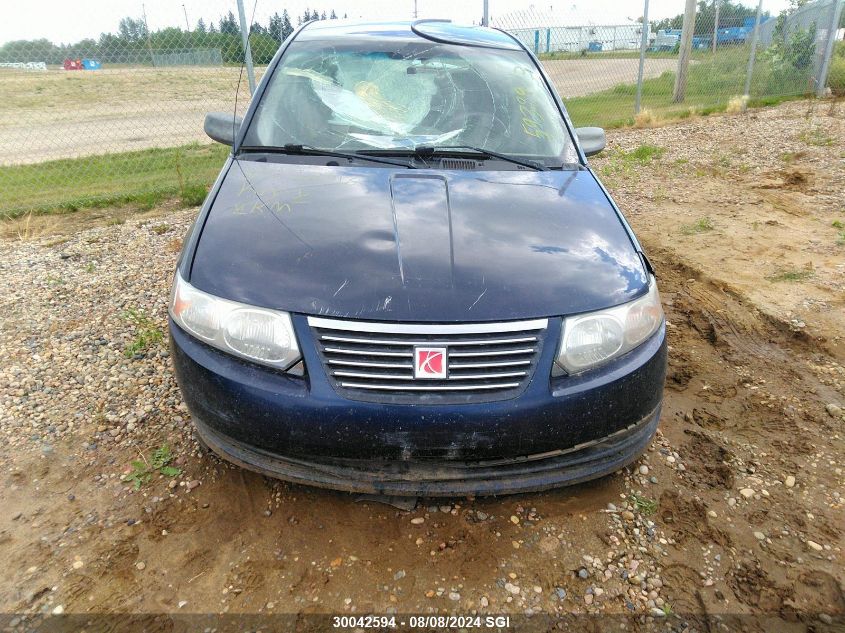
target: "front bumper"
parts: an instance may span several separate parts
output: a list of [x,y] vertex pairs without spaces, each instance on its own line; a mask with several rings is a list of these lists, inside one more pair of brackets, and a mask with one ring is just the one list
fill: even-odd
[[516,398],[493,402],[452,405],[389,405],[348,400],[336,393],[325,376],[306,317],[294,316],[293,321],[307,367],[307,378],[297,378],[239,360],[200,343],[170,321],[171,343],[177,380],[203,439],[225,458],[249,468],[287,480],[350,491],[396,495],[442,496],[536,491],[592,479],[617,470],[640,455],[655,432],[659,416],[666,365],[665,328],[631,352],[605,366],[582,375],[550,379],[550,370],[560,332],[560,320],[551,318],[536,373],[525,391]]

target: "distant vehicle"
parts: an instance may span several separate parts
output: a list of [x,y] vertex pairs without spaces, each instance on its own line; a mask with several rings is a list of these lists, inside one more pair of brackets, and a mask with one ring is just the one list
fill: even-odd
[[679,45],[681,33],[681,29],[661,29],[663,30],[658,30],[652,44],[652,50],[657,51],[672,51]]
[[651,442],[660,417],[667,353],[665,322],[654,273],[635,236],[586,160],[606,146],[603,129],[574,128],[541,65],[522,43],[503,31],[431,21],[367,24],[330,21],[305,24],[285,42],[269,66],[242,122],[231,114],[208,114],[204,128],[212,138],[233,148],[185,243],[174,278],[169,327],[175,374],[202,441],[224,458],[275,478],[349,491],[412,496],[493,495],[541,490],[588,480],[616,471],[637,458]]

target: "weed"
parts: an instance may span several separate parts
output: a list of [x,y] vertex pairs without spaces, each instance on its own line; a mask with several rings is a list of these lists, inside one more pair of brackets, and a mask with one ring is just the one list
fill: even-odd
[[839,220],[835,220],[831,223],[834,228],[841,229],[845,228],[845,223]]
[[610,160],[602,169],[602,173],[606,176],[612,176],[616,174],[628,174],[632,172],[635,167],[646,165],[663,156],[666,152],[665,148],[651,145],[641,145],[630,151],[619,150],[615,154],[611,155]]
[[641,145],[634,150],[623,153],[623,160],[642,164],[646,164],[663,156],[666,152],[665,148],[651,145]]
[[725,111],[729,114],[737,114],[745,112],[748,108],[749,98],[746,94],[745,96],[735,96],[729,100]]
[[172,478],[180,475],[182,471],[179,467],[169,466],[173,458],[169,445],[165,444],[154,450],[149,460],[141,453],[141,460],[131,461],[132,470],[124,476],[124,481],[132,482],[135,490],[139,490],[141,486],[149,482],[153,475],[157,472],[163,476]]
[[183,244],[181,239],[177,238],[172,238],[167,244],[167,250],[172,253],[180,253]]
[[656,511],[658,505],[656,500],[651,499],[635,494],[631,494],[629,498],[631,502],[641,514],[648,516],[652,514]]
[[46,282],[50,285],[62,285],[65,283],[64,279],[57,275],[49,274],[46,278]]
[[799,134],[797,137],[808,145],[824,147],[832,145],[836,139],[826,134],[820,127],[813,127]]
[[172,228],[168,224],[162,223],[152,227],[152,231],[158,235],[161,235],[169,231]]
[[204,201],[207,194],[207,189],[205,185],[201,184],[190,184],[181,189],[180,194],[180,202],[182,207],[189,207],[200,206]]
[[682,225],[681,232],[686,235],[698,234],[714,230],[715,227],[712,221],[709,217],[698,218],[698,220],[692,224]]
[[90,274],[95,272],[95,265],[93,262],[89,262],[86,266],[84,271]]
[[136,333],[135,337],[127,346],[124,351],[124,354],[128,359],[159,343],[163,340],[163,333],[150,318],[140,311],[130,309],[123,316],[136,327]]
[[769,282],[800,282],[813,277],[814,271],[810,268],[806,268],[802,269],[781,269],[766,278]]
[[639,128],[657,127],[663,123],[662,119],[656,115],[649,109],[643,109],[634,116],[634,127]]

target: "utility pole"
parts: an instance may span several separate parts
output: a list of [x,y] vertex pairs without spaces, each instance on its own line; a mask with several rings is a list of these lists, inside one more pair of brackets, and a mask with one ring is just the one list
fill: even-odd
[[686,0],[680,43],[677,73],[676,74],[673,95],[673,102],[679,103],[684,101],[687,79],[688,68],[690,59],[695,22],[696,6],[696,0]]
[[759,0],[756,15],[755,24],[752,37],[752,44],[748,64],[744,93],[745,97],[749,96],[753,72],[756,56],[756,51],[758,42],[763,0]]
[[418,17],[418,4],[417,0],[414,0],[414,9],[413,14],[415,21]]
[[145,4],[142,3],[142,14],[145,27],[147,44],[148,49],[150,56],[151,64],[155,65],[152,48],[149,28],[145,8]]
[[645,53],[648,46],[649,24],[648,20],[649,0],[644,0],[641,43],[637,84],[635,104],[635,113],[639,113],[641,109],[641,103],[644,74]]
[[713,36],[712,49],[713,54],[716,53],[718,37],[719,19],[720,4],[720,0],[714,0],[715,17],[714,24]]
[[237,0],[237,3],[239,15],[246,67],[250,92],[251,96],[255,91],[255,80],[253,63],[249,38],[249,26],[246,21],[243,0]]
[[189,33],[190,31],[190,26],[187,14],[186,8],[184,3],[182,4],[186,25],[186,29]]
[[482,26],[489,26],[489,0],[483,0],[483,7]]

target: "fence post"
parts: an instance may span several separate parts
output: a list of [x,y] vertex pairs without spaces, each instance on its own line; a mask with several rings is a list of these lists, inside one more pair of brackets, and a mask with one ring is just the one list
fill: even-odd
[[249,38],[249,26],[246,21],[243,0],[237,0],[238,12],[244,49],[244,53],[248,79],[250,94],[255,93],[255,80],[253,63]]
[[720,10],[720,0],[714,0],[714,4],[715,14],[713,34],[712,51],[714,55],[717,49],[718,35],[719,14]]
[[751,83],[756,55],[756,50],[758,42],[763,0],[759,0],[756,15],[754,28],[752,36],[752,44],[748,63],[746,80],[744,90],[744,94],[747,98],[750,94]]
[[483,0],[483,5],[482,26],[489,26],[489,0]]
[[644,0],[642,28],[639,64],[635,103],[635,114],[639,113],[641,109],[641,104],[643,84],[644,74],[645,54],[648,44],[649,25],[648,18],[649,0]]
[[696,4],[696,0],[686,0],[685,10],[682,27],[682,31],[679,52],[678,67],[675,79],[673,95],[673,102],[678,103],[684,101],[690,57],[695,26]]
[[817,96],[822,97],[825,91],[830,67],[830,63],[835,46],[838,27],[845,2],[838,0],[832,0],[831,7],[831,20],[828,28],[825,52],[816,87]]

